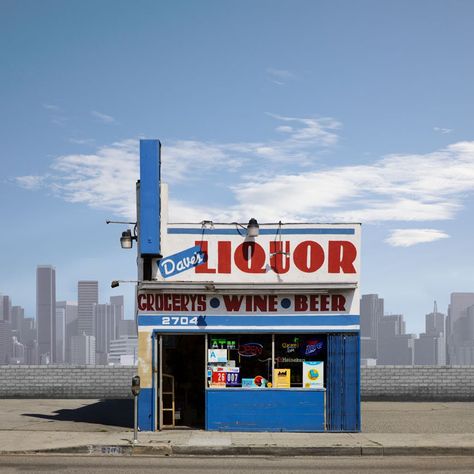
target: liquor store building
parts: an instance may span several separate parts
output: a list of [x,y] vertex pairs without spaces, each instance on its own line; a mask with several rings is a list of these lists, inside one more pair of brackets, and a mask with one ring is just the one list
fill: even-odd
[[360,430],[360,348],[359,328],[360,224],[259,223],[254,219],[244,223],[168,223],[166,187],[160,183],[160,143],[155,140],[142,140],[140,144],[140,181],[138,185],[138,264],[137,309],[139,372],[142,387],[138,399],[139,427],[143,432],[183,426],[225,431],[289,431],[312,432]]

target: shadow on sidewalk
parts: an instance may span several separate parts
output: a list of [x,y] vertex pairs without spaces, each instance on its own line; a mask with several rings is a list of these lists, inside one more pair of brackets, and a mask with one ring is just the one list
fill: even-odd
[[133,400],[129,399],[111,399],[109,400],[103,400],[84,406],[73,409],[60,409],[54,412],[57,414],[53,415],[38,413],[24,413],[21,415],[55,421],[67,421],[107,425],[128,428],[133,428]]

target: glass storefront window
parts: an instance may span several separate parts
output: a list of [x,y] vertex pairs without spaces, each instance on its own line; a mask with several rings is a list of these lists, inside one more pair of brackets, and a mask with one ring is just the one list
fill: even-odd
[[324,368],[326,364],[326,336],[321,334],[277,334],[275,337],[275,361],[274,386],[281,388],[321,388],[325,386],[324,377]]
[[208,386],[216,388],[231,387],[256,388],[272,387],[272,336],[265,334],[255,335],[247,334],[245,335],[210,335],[208,342]]
[[[327,358],[327,339],[325,334],[260,334],[224,335],[209,335],[207,360],[208,364],[207,377],[208,387],[215,388],[229,388],[233,387],[252,388],[322,388],[326,387],[325,378],[325,370]],[[272,361],[272,352],[275,358]]]

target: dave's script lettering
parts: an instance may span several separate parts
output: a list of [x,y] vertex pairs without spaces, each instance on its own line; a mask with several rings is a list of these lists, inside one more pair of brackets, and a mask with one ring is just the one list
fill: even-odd
[[158,265],[161,275],[165,278],[178,274],[200,265],[206,262],[206,254],[202,251],[200,246],[195,246],[175,254],[164,258],[159,261]]

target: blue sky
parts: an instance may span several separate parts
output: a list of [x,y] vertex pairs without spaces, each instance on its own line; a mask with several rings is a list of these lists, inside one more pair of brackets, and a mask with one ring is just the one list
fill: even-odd
[[474,291],[472,250],[474,175],[474,55],[474,4],[470,1],[202,1],[0,1],[0,92],[1,212],[2,216],[0,290],[35,316],[35,265],[52,264],[57,268],[57,298],[75,300],[78,279],[99,279],[102,301],[110,295],[126,292],[128,317],[133,317],[133,286],[110,289],[112,279],[134,279],[136,254],[120,250],[118,240],[122,226],[105,226],[105,218],[134,219],[134,184],[138,174],[138,138],[161,139],[164,180],[169,183],[173,220],[229,220],[358,221],[363,222],[362,293],[377,292],[386,299],[386,311],[405,315],[409,332],[423,331],[424,315],[432,309],[434,298],[445,313],[451,291]]

